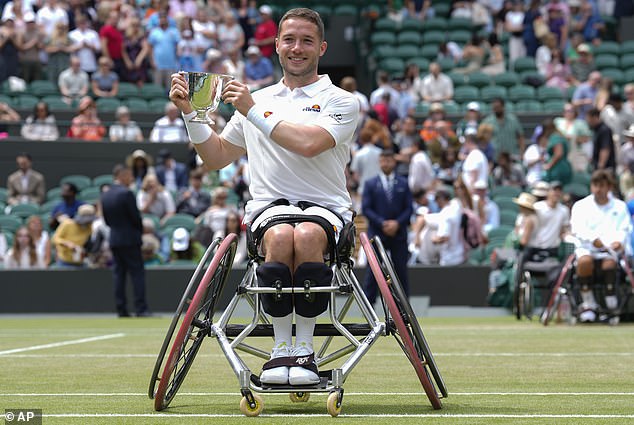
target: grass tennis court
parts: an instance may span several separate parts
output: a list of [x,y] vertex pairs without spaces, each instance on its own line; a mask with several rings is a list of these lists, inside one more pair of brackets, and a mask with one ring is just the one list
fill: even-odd
[[[634,324],[625,323],[613,328],[602,325],[552,326],[545,328],[537,323],[518,322],[513,318],[432,318],[421,321],[424,331],[450,393],[441,411],[433,411],[410,365],[393,338],[382,337],[346,381],[342,412],[338,418],[331,418],[326,411],[326,393],[312,394],[308,403],[291,403],[285,394],[264,394],[264,410],[260,418],[246,418],[240,414],[238,382],[215,341],[209,338],[205,341],[181,389],[169,408],[162,412],[154,412],[147,391],[151,371],[170,318],[122,319],[99,317],[16,317],[0,319],[0,409],[42,408],[45,424],[288,424],[352,423],[357,424],[625,424],[634,422]],[[244,354],[251,369],[259,371],[260,360]],[[270,339],[252,339],[254,345],[269,346]]]

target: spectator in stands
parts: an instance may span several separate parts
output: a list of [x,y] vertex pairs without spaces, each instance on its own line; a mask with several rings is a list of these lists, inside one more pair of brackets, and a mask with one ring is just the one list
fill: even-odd
[[116,122],[109,127],[109,138],[111,142],[118,142],[122,141],[131,142],[143,142],[143,134],[138,124],[130,119],[130,109],[126,106],[120,106],[116,109],[115,114]]
[[536,199],[532,194],[523,192],[517,198],[513,198],[513,202],[519,206],[519,212],[516,219],[514,227],[514,234],[521,250],[528,246],[534,246],[537,233],[536,230],[539,225],[534,206]]
[[569,65],[563,62],[561,51],[558,49],[553,49],[551,60],[546,67],[546,86],[559,88],[564,96],[568,98],[568,89],[574,81]]
[[148,37],[148,42],[151,47],[151,59],[154,70],[154,82],[168,88],[170,84],[170,75],[178,69],[178,62],[176,49],[177,45],[180,40],[180,35],[178,29],[169,25],[168,17],[166,11],[159,11],[159,25],[151,30]]
[[238,238],[238,242],[234,259],[234,264],[238,264],[238,265],[246,263],[248,257],[246,232],[242,230],[240,215],[235,211],[230,211],[226,217],[225,235],[232,233],[236,234]]
[[112,61],[106,56],[99,57],[99,69],[91,75],[92,85],[92,92],[99,97],[117,97],[119,86],[119,77],[116,73],[112,71]]
[[[625,100],[623,107],[624,112],[629,116],[634,116],[634,83],[628,83],[623,87],[623,91]],[[630,123],[634,125],[634,122]]]
[[558,181],[565,185],[572,180],[572,168],[568,160],[569,144],[565,137],[557,130],[552,118],[547,118],[542,123],[542,131],[539,137],[543,137],[548,139],[547,150],[547,160],[543,167],[545,174],[544,178],[547,182]]
[[33,113],[27,117],[21,129],[21,136],[26,139],[30,140],[45,141],[54,141],[58,139],[59,133],[56,123],[55,117],[50,113],[47,102],[39,101],[34,107]]
[[[380,100],[371,107],[376,113],[380,122],[384,125],[389,129],[392,129],[394,124],[398,121],[398,111],[392,105],[390,92],[384,92],[382,95]],[[402,99],[402,96],[399,97]]]
[[254,39],[254,44],[258,47],[261,52],[262,56],[273,60],[275,51],[275,39],[277,35],[277,26],[275,22],[272,18],[273,11],[271,7],[267,5],[263,5],[258,9],[261,19],[255,30]]
[[68,218],[73,218],[77,213],[79,207],[85,203],[77,199],[77,197],[79,190],[75,184],[68,182],[61,185],[61,191],[60,193],[61,199],[59,203],[55,205],[50,214],[49,227],[54,231],[62,221]]
[[481,119],[480,112],[480,104],[474,101],[468,103],[467,106],[465,115],[456,125],[456,134],[462,144],[466,131],[470,129],[477,131]]
[[32,215],[27,220],[27,227],[33,241],[38,257],[42,259],[45,266],[49,265],[51,261],[51,243],[48,231],[44,230],[41,217],[37,215]]
[[458,160],[458,151],[459,150],[450,145],[447,149],[443,150],[438,161],[436,162],[432,159],[436,178],[445,184],[451,184],[461,175],[461,164]]
[[79,16],[84,16],[89,19],[91,25],[98,20],[97,12],[94,7],[86,4],[88,3],[84,0],[69,0],[68,5],[68,26],[70,29],[74,29],[78,26],[76,20]]
[[77,215],[73,218],[68,218],[60,222],[51,240],[55,246],[58,266],[76,268],[84,267],[84,259],[86,255],[85,246],[90,239],[92,232],[92,223],[96,218],[96,210],[94,206],[89,204],[83,204],[77,210]]
[[554,181],[549,184],[545,199],[540,201],[535,202],[534,206],[537,216],[539,225],[535,229],[535,236],[533,244],[528,247],[527,252],[528,256],[531,256],[533,252],[540,250],[547,250],[552,257],[557,257],[559,248],[565,234],[569,232],[570,226],[570,213],[567,207],[561,203],[562,195],[562,186],[561,182]]
[[187,18],[183,18],[181,22],[181,27],[186,27],[181,30],[181,38],[177,45],[177,55],[179,63],[179,69],[194,72],[202,72],[202,55],[205,51],[202,46],[198,44],[198,41],[194,39],[190,22],[188,29],[184,24]]
[[390,131],[380,120],[379,122],[378,116],[374,110],[375,109],[370,109],[364,122],[362,126],[362,130],[365,128],[369,129],[372,133],[372,139],[374,144],[381,148],[392,148],[392,139]]
[[213,190],[212,197],[212,204],[203,215],[198,217],[199,222],[211,229],[213,235],[212,239],[217,237],[221,237],[224,235],[226,218],[230,211],[235,210],[235,208],[233,208],[227,204],[228,192],[227,188],[223,187],[218,187]]
[[492,113],[483,120],[483,122],[492,125],[494,130],[492,142],[496,152],[500,152],[505,151],[510,153],[515,156],[523,154],[525,147],[523,129],[516,116],[512,113],[505,111],[505,100],[501,98],[496,98],[491,101]]
[[525,16],[524,9],[524,5],[522,1],[515,1],[512,9],[506,13],[504,21],[504,31],[510,33],[509,44],[509,61],[512,65],[517,58],[526,56],[526,48],[523,37],[524,33],[524,20]]
[[207,50],[205,56],[205,60],[202,65],[204,72],[217,73],[222,74],[226,74],[227,70],[225,66],[223,54],[219,49],[211,48]]
[[58,80],[59,74],[70,66],[70,58],[73,51],[73,42],[69,36],[68,27],[63,23],[57,23],[51,35],[46,37],[45,38],[45,51],[48,57],[48,62],[46,66],[47,70],[46,74],[49,81],[57,84]]
[[137,205],[141,213],[145,214],[147,213],[155,215],[164,221],[175,213],[175,207],[173,198],[170,192],[161,185],[155,174],[148,174],[144,177],[141,189],[137,194]]
[[42,66],[39,55],[44,47],[44,36],[39,30],[35,21],[35,15],[32,13],[25,14],[26,30],[18,35],[20,50],[18,56],[19,58],[21,71],[20,75],[28,84],[32,81],[42,79]]
[[7,104],[3,102],[0,102],[0,140],[9,136],[7,123],[17,123],[21,120],[20,115]]
[[485,123],[481,123],[478,127],[476,137],[479,149],[484,153],[486,157],[490,164],[493,164],[495,161],[495,149],[491,141],[493,137],[494,129],[492,125]]
[[196,169],[189,172],[189,187],[182,190],[180,193],[176,203],[176,213],[189,214],[195,217],[197,217],[206,211],[211,206],[211,197],[208,191],[204,190],[202,186],[203,171],[199,169]]
[[151,174],[155,174],[152,157],[144,151],[140,149],[136,149],[126,160],[126,165],[132,170],[133,176],[133,190],[140,190],[143,181],[146,175]]
[[442,102],[451,101],[453,97],[453,82],[446,74],[442,73],[442,70],[440,66],[437,62],[432,62],[429,66],[429,74],[423,78],[422,83],[421,92],[418,94],[420,101],[429,103],[434,102]]
[[240,0],[232,9],[236,15],[245,35],[245,40],[249,40],[253,39],[257,25],[261,18],[258,10],[258,6],[256,0]]
[[198,7],[195,0],[170,0],[169,3],[170,7],[169,10],[170,16],[176,18],[185,17],[194,18]]
[[606,77],[602,77],[601,81],[598,87],[597,93],[594,100],[593,106],[601,111],[603,110],[608,103],[610,95],[614,92],[614,81],[610,78]]
[[236,18],[231,10],[224,13],[222,22],[218,28],[218,46],[220,51],[225,55],[229,52],[237,49],[241,51],[245,43],[245,39],[243,30],[237,23]]
[[491,230],[500,226],[500,211],[498,205],[489,198],[488,193],[488,187],[486,182],[479,181],[475,183],[472,195],[472,199],[475,212],[478,214],[482,227],[482,231],[486,236]]
[[546,162],[547,155],[546,151],[548,143],[548,139],[544,137],[537,137],[537,141],[529,146],[524,153],[522,160],[522,162],[526,171],[525,182],[527,186],[532,187],[534,184],[542,179],[545,173],[543,166]]
[[70,58],[70,67],[60,73],[58,80],[59,87],[63,100],[69,104],[72,104],[82,98],[88,93],[89,85],[89,77],[87,73],[80,68],[80,61],[78,57],[74,56]]
[[155,169],[155,173],[161,185],[170,192],[174,193],[188,186],[188,171],[186,165],[176,161],[168,149],[161,149],[158,153],[158,160]]
[[251,45],[246,51],[247,60],[245,64],[245,81],[252,92],[273,83],[274,75],[274,70],[271,60],[267,57],[261,55],[260,50],[256,45]]
[[397,163],[396,173],[403,176],[408,176],[410,161],[414,153],[418,151],[418,143],[422,140],[416,126],[416,121],[415,117],[411,115],[407,115],[402,119],[400,127],[394,138],[395,151],[397,151],[396,157]]
[[36,21],[39,26],[45,34],[50,35],[53,31],[53,29],[58,22],[62,22],[68,25],[68,15],[62,4],[59,3],[58,0],[46,0],[43,6],[37,10]]
[[536,21],[544,22],[540,11],[541,1],[539,0],[531,0],[524,14],[524,27],[523,36],[524,42],[528,56],[533,57],[536,55],[536,51],[540,43],[535,31],[535,25]]
[[122,32],[117,27],[117,22],[120,20],[121,16],[118,10],[113,9],[108,14],[107,18],[99,32],[101,47],[101,57],[106,58],[110,60],[115,73],[121,77],[124,66],[122,56],[123,39],[124,39]]
[[150,64],[149,59],[151,55],[150,48],[143,26],[138,18],[134,18],[130,22],[124,33],[124,38],[122,48],[122,59],[124,64],[123,77],[123,81],[135,83],[140,87],[147,81]]
[[564,9],[568,9],[563,4],[552,2],[547,5],[547,21],[550,32],[556,36],[558,45],[561,49],[565,49],[568,42],[569,23],[568,22],[568,13],[564,13]]
[[462,59],[463,51],[461,47],[456,42],[448,40],[450,41],[442,41],[438,47],[438,52],[437,59],[441,60],[442,59],[447,58],[451,59],[454,63],[458,63]]
[[171,102],[165,104],[165,115],[156,121],[149,137],[150,142],[187,142],[188,140],[183,120],[177,107]]
[[72,50],[79,60],[81,70],[89,74],[91,74],[97,70],[97,56],[101,51],[101,44],[99,35],[94,29],[90,27],[90,22],[85,16],[81,16],[76,19],[77,28],[71,31],[68,35],[72,42]]
[[448,191],[443,188],[435,192],[435,201],[440,209],[439,213],[430,213],[419,215],[413,227],[415,234],[415,245],[419,247],[418,261],[425,265],[440,265],[444,266],[457,265],[463,263],[465,259],[465,248],[460,233],[460,226],[463,210],[457,199],[452,199]]
[[427,191],[431,189],[434,183],[435,174],[431,160],[426,151],[426,143],[419,138],[411,147],[411,159],[409,163],[407,178],[408,178],[408,185],[412,193],[416,193],[422,191]]
[[[420,131],[420,135],[423,140],[428,143],[434,140],[438,135],[436,131],[436,123],[440,121],[444,121],[446,118],[445,110],[441,102],[435,102],[430,105],[428,118],[425,119],[423,123]],[[432,158],[433,161],[436,158]]]
[[362,196],[365,183],[370,179],[376,176],[380,173],[379,159],[382,149],[373,143],[373,133],[369,128],[365,128],[360,131],[359,140],[360,147],[353,155],[350,166],[350,171],[352,174],[352,178],[356,184],[358,196]]
[[618,160],[619,164],[619,188],[625,200],[628,201],[634,198],[634,125],[630,125],[630,127],[623,132],[624,139],[625,141],[621,148]]
[[488,43],[487,47],[488,59],[486,65],[481,68],[480,71],[488,75],[493,76],[505,72],[506,68],[504,52],[498,38],[497,34],[491,33],[488,38]]
[[113,255],[113,276],[116,308],[119,317],[130,317],[127,306],[125,286],[128,273],[133,283],[135,304],[137,317],[150,316],[145,296],[145,272],[141,252],[141,235],[143,231],[141,216],[137,208],[133,192],[129,190],[134,178],[129,168],[117,163],[113,170],[113,184],[108,191],[102,194],[101,201],[105,223],[110,227],[109,245]]
[[584,43],[582,43],[577,46],[577,50],[578,58],[570,60],[570,64],[572,75],[576,81],[580,83],[592,80],[592,74],[596,69],[596,67],[593,56],[591,52],[590,46]]
[[210,48],[215,47],[217,42],[217,30],[216,25],[210,18],[208,8],[197,8],[196,16],[192,21],[192,26],[194,34],[194,37],[206,51]]
[[594,104],[602,79],[600,72],[596,71],[590,73],[587,80],[579,85],[574,92],[572,99],[572,103],[577,109],[579,116],[584,116],[591,109]]
[[372,106],[380,101],[382,96],[384,92],[389,92],[390,96],[391,106],[398,110],[399,102],[399,92],[393,88],[390,82],[390,78],[387,72],[381,70],[377,72],[377,89],[371,92],[370,97],[370,105]]
[[590,1],[584,1],[583,3],[579,0],[569,0],[568,4],[570,8],[570,15],[571,19],[570,26],[570,31],[582,33],[585,41],[590,43],[597,44],[601,42],[601,34],[604,30],[605,26],[599,14],[593,12],[593,6]]
[[152,234],[148,233],[144,233],[141,238],[142,240],[141,248],[141,252],[143,260],[144,267],[158,265],[164,264],[163,258],[159,255],[160,243],[157,237]]
[[242,57],[242,52],[238,50],[234,50],[229,52],[226,58],[222,62],[225,69],[225,73],[232,76],[239,81],[245,81],[245,75],[246,61]]
[[570,150],[568,157],[574,172],[587,172],[592,154],[592,143],[588,143],[592,134],[586,120],[579,120],[575,107],[570,103],[564,104],[564,113],[562,117],[555,118],[554,122],[558,131],[563,134],[569,142]]
[[[383,244],[388,251],[396,272],[406,294],[409,295],[409,283],[407,275],[407,262],[409,257],[407,236],[412,212],[412,196],[406,180],[395,173],[396,159],[392,150],[383,150],[379,161],[381,173],[365,183],[362,201],[362,213],[368,220],[368,233],[370,237],[379,236]],[[377,285],[372,273],[367,273],[363,288],[366,295],[372,305],[376,301]]]
[[467,62],[467,67],[455,68],[454,67],[453,72],[467,74],[478,71],[480,71],[483,64],[486,53],[483,43],[483,39],[478,34],[474,32],[470,40],[463,48],[462,60]]
[[[535,62],[537,70],[545,79],[547,79],[548,65],[552,60],[552,52],[557,49],[557,41],[553,33],[547,33],[542,39],[542,45],[537,48],[535,56]],[[561,62],[565,63],[562,57]]]
[[13,17],[20,30],[24,30],[23,24],[26,16],[34,13],[33,6],[31,1],[15,0],[13,1],[8,1],[2,2],[2,7],[0,7],[2,13],[1,16],[3,20],[9,17]]
[[76,139],[88,141],[101,141],[106,134],[106,130],[101,121],[97,115],[97,108],[94,100],[90,96],[85,96],[80,100],[78,108],[78,114],[71,120],[71,127],[69,131],[69,137]]
[[611,92],[609,95],[607,104],[601,109],[601,119],[612,131],[615,142],[617,146],[621,145],[623,130],[629,127],[630,123],[634,123],[634,117],[627,114],[623,107],[623,97],[618,93]]
[[464,142],[460,153],[465,157],[462,164],[462,178],[468,189],[472,192],[478,183],[482,183],[486,186],[488,180],[489,170],[489,165],[487,159],[482,151],[478,148],[476,136],[477,137],[475,130],[471,129],[464,137]]
[[21,152],[16,157],[16,161],[18,170],[8,176],[7,183],[7,205],[15,205],[25,203],[29,203],[40,204],[44,201],[46,192],[45,180],[43,175],[32,168],[32,158],[27,152]]
[[[110,227],[106,224],[100,209],[101,209],[100,204],[98,201],[96,218],[92,224],[92,232],[90,240],[87,245],[87,256],[86,261],[89,267],[94,268],[109,268],[113,262],[113,255],[109,245],[110,233]],[[107,187],[106,191],[110,189]]]
[[170,255],[170,261],[181,260],[189,260],[193,264],[198,264],[202,258],[205,250],[199,242],[191,238],[189,231],[183,227],[179,227],[174,230],[172,236],[172,249]]
[[601,120],[600,111],[594,107],[588,111],[586,115],[586,120],[589,126],[593,131],[593,152],[591,164],[594,171],[605,169],[614,173],[616,170],[616,156],[615,147],[612,130]]
[[525,183],[525,176],[521,165],[513,161],[512,156],[507,152],[503,151],[498,154],[496,163],[498,164],[493,168],[492,175],[493,181],[495,186],[503,186],[524,187]]
[[3,268],[5,263],[6,258],[6,254],[9,248],[7,245],[7,238],[4,231],[0,227],[0,268]]
[[369,101],[366,95],[362,93],[357,90],[357,82],[355,78],[351,76],[347,76],[342,78],[340,85],[341,88],[351,93],[356,97],[359,102],[360,108],[360,117],[358,127],[359,130],[363,124],[364,119],[366,115],[370,108]]
[[19,76],[19,65],[18,54],[20,47],[20,37],[15,27],[15,21],[13,17],[8,17],[3,19],[0,29],[0,82],[7,80],[10,76]]
[[43,268],[47,267],[43,258],[39,256],[29,230],[24,226],[17,229],[14,238],[13,246],[8,250],[4,267],[7,269],[22,269]]

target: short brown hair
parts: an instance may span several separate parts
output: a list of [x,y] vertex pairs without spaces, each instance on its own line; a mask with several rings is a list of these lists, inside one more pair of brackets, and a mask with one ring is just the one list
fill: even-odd
[[281,31],[282,25],[286,20],[294,18],[302,19],[310,22],[316,25],[317,27],[319,39],[320,41],[324,41],[325,37],[325,33],[324,24],[319,14],[313,10],[308,8],[295,8],[287,11],[282,17],[279,22],[278,29],[278,38]]
[[591,184],[599,184],[605,182],[612,187],[614,187],[614,178],[612,172],[605,169],[596,170],[592,173],[591,180]]

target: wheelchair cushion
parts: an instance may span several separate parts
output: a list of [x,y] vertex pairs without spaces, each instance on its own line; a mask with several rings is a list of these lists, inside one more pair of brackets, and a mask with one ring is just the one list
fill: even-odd
[[561,263],[554,259],[545,259],[547,260],[537,262],[533,261],[527,261],[523,263],[522,268],[527,271],[538,274],[549,274],[553,269],[558,271],[561,267]]

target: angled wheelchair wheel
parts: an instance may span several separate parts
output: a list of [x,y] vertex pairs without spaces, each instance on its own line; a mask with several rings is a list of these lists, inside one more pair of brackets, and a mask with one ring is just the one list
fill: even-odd
[[533,298],[533,288],[531,285],[531,276],[529,272],[523,271],[521,274],[521,278],[518,287],[518,314],[517,316],[519,320],[523,317],[532,318],[532,312],[534,303]]
[[376,280],[396,330],[394,335],[413,367],[430,402],[434,409],[441,409],[442,405],[436,385],[442,396],[447,397],[446,387],[439,372],[416,317],[398,279],[391,262],[378,238],[374,238],[371,243],[366,234],[361,232],[360,240],[368,261],[369,266]]
[[573,265],[575,258],[574,254],[570,254],[567,258],[555,283],[552,289],[548,302],[545,307],[541,317],[541,321],[545,327],[552,321],[555,316],[560,304],[562,296],[569,296],[568,292],[571,286],[573,270]]
[[522,254],[520,250],[516,263],[514,277],[513,304],[513,310],[517,319],[520,320],[522,319],[524,313],[523,308],[524,301],[523,290],[524,274],[522,269],[523,265]]
[[[176,336],[172,338],[173,330],[171,326],[165,341],[170,348],[167,360],[163,362],[164,352],[157,360],[158,370],[149,385],[152,392],[158,380],[158,387],[154,396],[154,408],[158,411],[165,409],[173,399],[184,380],[204,339],[209,333],[215,306],[221,297],[224,286],[232,266],[237,244],[236,234],[229,234],[219,245],[209,265],[197,286],[193,298],[184,297],[175,317],[177,323],[186,303],[189,304]],[[192,291],[185,291],[187,296]]]

